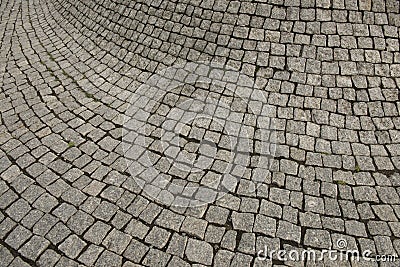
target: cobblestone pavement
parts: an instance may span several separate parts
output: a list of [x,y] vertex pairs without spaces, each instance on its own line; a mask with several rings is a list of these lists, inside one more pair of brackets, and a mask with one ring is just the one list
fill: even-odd
[[[394,263],[319,260],[315,262],[293,262],[274,256],[272,261],[257,259],[257,252],[263,249],[335,249],[345,241],[347,249],[370,250],[373,254],[400,254],[400,103],[399,0],[258,0],[254,2],[218,0],[149,1],[75,0],[2,0],[0,6],[0,178],[0,266],[238,266],[400,266]],[[255,186],[251,178],[254,174],[249,167],[239,174],[239,182],[221,197],[211,196],[208,204],[187,208],[162,203],[147,195],[136,182],[124,157],[122,144],[124,116],[137,87],[157,71],[188,61],[217,62],[231,66],[262,84],[278,144],[277,150],[269,171],[264,171],[265,180]],[[203,127],[192,125],[186,130],[192,134],[184,145],[189,152],[196,152],[202,139],[218,145],[208,173],[218,174],[229,147],[224,146],[222,128],[206,122]],[[202,184],[206,176],[187,176],[167,166],[170,192],[179,185]],[[248,122],[257,140],[253,119],[246,112],[236,120]],[[156,160],[178,157],[174,151],[155,154]],[[165,105],[157,108],[152,114],[165,119]],[[153,132],[147,138],[156,145],[157,135]],[[179,192],[188,197],[195,192]],[[252,159],[260,155],[252,150]]]

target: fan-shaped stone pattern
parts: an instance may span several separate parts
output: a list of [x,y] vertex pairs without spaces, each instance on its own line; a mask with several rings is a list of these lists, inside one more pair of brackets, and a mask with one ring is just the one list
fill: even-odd
[[[279,0],[248,2],[236,1],[95,1],[27,1],[9,0],[1,2],[0,97],[1,124],[0,153],[0,257],[4,265],[73,266],[133,266],[137,264],[148,266],[187,266],[191,264],[257,266],[267,263],[254,257],[266,244],[271,248],[334,248],[343,237],[351,249],[369,250],[379,254],[400,253],[399,230],[400,209],[399,98],[400,59],[399,46],[399,1],[381,1],[329,1]],[[280,145],[267,183],[250,194],[248,180],[242,179],[235,190],[214,203],[196,208],[165,207],[143,193],[128,171],[121,146],[123,116],[137,87],[156,71],[177,63],[210,60],[235,67],[264,86]],[[291,265],[274,259],[274,265]]]

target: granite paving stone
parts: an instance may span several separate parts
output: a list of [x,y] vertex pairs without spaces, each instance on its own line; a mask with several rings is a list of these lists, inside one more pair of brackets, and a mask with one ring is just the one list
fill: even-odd
[[211,265],[213,256],[213,250],[211,245],[206,242],[193,239],[189,239],[185,250],[185,254],[189,260],[194,262],[199,263],[206,265]]
[[50,243],[50,242],[45,239],[45,238],[35,235],[30,238],[28,242],[27,242],[18,250],[21,255],[31,260],[36,260],[43,251],[47,248]]
[[[400,106],[399,102],[400,66],[400,6],[398,1],[306,0],[228,1],[224,0],[162,1],[4,0],[0,5],[0,266],[126,266],[338,266],[326,257],[316,263],[279,260],[277,255],[265,260],[256,257],[263,248],[302,251],[309,248],[317,250],[337,248],[339,240],[346,240],[347,248],[379,254],[400,254]],[[391,263],[343,261],[342,266],[396,266]]]
[[58,248],[65,253],[68,257],[73,259],[77,257],[85,246],[86,246],[86,243],[76,235],[70,235],[64,242],[60,244]]
[[128,245],[131,239],[132,238],[128,235],[122,232],[115,229],[113,229],[102,242],[106,248],[116,253],[121,254],[125,249]]

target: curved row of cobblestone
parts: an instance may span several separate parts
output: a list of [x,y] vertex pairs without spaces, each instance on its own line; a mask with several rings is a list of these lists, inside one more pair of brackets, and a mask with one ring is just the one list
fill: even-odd
[[[192,265],[273,266],[337,266],[327,258],[318,263],[296,263],[278,260],[276,254],[271,262],[257,259],[257,252],[263,249],[336,249],[340,240],[346,240],[348,249],[371,250],[373,255],[400,253],[400,122],[399,111],[400,56],[399,37],[400,14],[398,1],[333,1],[277,0],[249,2],[233,1],[135,1],[128,3],[117,1],[36,0],[32,1],[9,0],[1,2],[0,127],[0,266],[187,266]],[[210,61],[227,65],[253,78],[265,93],[267,106],[279,145],[269,171],[265,173],[265,180],[254,189],[251,170],[243,173],[236,186],[214,202],[196,207],[179,207],[154,200],[135,182],[123,154],[123,123],[133,97],[146,97],[137,88],[156,72],[187,61]],[[187,139],[185,150],[198,151],[189,144],[206,139],[219,144],[222,129],[207,124],[200,130],[204,133]],[[188,177],[167,167],[170,192],[178,186],[203,184],[205,177]],[[210,171],[218,173],[228,147],[220,146]],[[156,152],[157,133],[147,135]],[[362,266],[378,266],[377,262],[363,262]],[[342,266],[357,266],[355,262],[341,262]],[[251,150],[252,163],[259,155]],[[166,118],[161,108],[155,115]],[[382,266],[396,266],[393,262]]]

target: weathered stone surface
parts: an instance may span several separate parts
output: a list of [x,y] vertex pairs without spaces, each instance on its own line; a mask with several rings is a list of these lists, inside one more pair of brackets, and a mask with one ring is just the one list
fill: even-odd
[[[399,1],[309,0],[240,1],[210,0],[189,1],[35,0],[29,1],[5,0],[0,3],[0,237],[0,265],[9,266],[255,266],[270,266],[278,263],[254,258],[266,244],[270,249],[337,248],[339,239],[345,239],[349,249],[372,250],[373,254],[400,254],[400,119],[399,88],[400,82]],[[375,266],[376,262],[359,262],[363,266]],[[287,266],[299,264],[279,260]]]

